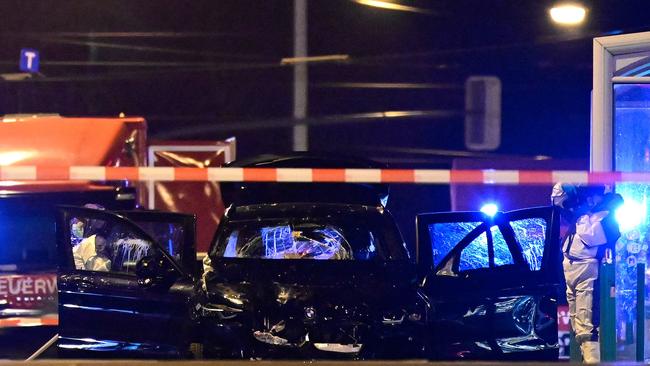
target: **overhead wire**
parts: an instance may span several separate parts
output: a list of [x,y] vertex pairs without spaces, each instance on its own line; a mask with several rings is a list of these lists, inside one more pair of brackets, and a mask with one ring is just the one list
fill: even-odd
[[[162,133],[156,134],[152,137],[159,139],[171,139],[188,137],[212,133],[253,130],[281,128],[294,126],[297,122],[309,126],[328,126],[346,124],[373,123],[379,120],[411,120],[452,119],[464,115],[465,111],[457,110],[413,110],[409,111],[388,111],[365,113],[359,113],[311,117],[298,120],[291,118],[282,118],[247,121],[202,124],[187,126]],[[163,116],[145,116],[149,121],[174,121],[189,120],[193,121],[202,120],[214,121],[216,116],[180,116],[167,115]]]
[[[102,75],[89,75],[69,77],[59,76],[21,80],[16,82],[36,82],[87,81],[121,79],[132,77],[137,78],[145,78],[162,75],[174,76],[170,72],[178,74],[198,72],[215,72],[219,71],[277,69],[284,67],[291,67],[291,64],[283,65],[281,61],[235,62],[194,62],[172,61],[168,62],[154,61],[85,61],[43,60],[41,64],[56,66],[139,67],[158,67],[166,69],[148,72],[137,71],[133,72],[113,72]],[[402,53],[365,56],[347,56],[343,59],[339,58],[320,60],[312,65],[338,65],[374,67],[423,67],[443,70],[455,66],[447,64],[424,65],[412,63],[413,59],[419,59],[465,53],[480,52],[503,49],[583,40],[599,35],[595,33],[586,34],[539,37],[533,42],[518,42],[506,44],[497,44],[478,47],[471,47]],[[148,52],[158,52],[181,55],[208,56],[226,58],[254,58],[261,61],[262,56],[228,54],[209,51],[198,51],[159,47],[90,41],[81,41],[57,38],[40,38],[41,41],[90,47],[103,47]],[[403,64],[395,61],[411,61]]]
[[464,86],[460,84],[444,83],[414,83],[392,82],[388,83],[384,82],[383,83],[375,82],[322,82],[318,83],[311,84],[311,88],[325,88],[348,89],[392,89],[397,90],[418,89],[441,90],[464,89]]
[[[149,46],[143,45],[130,45],[122,43],[98,42],[99,41],[81,40],[70,39],[63,37],[38,37],[37,40],[42,42],[49,43],[65,44],[70,45],[89,47],[117,49],[141,52],[145,52],[162,53],[178,55],[194,56],[224,58],[248,60],[259,60],[264,58],[258,55],[236,54],[229,54],[210,51],[200,51],[175,48]],[[32,37],[25,37],[32,39]]]
[[247,38],[258,38],[264,34],[252,34],[241,32],[206,32],[186,31],[182,32],[164,31],[129,31],[107,32],[67,32],[26,32],[12,33],[13,36],[24,36],[33,38],[54,37],[67,37],[90,38],[217,38],[224,37]]
[[[63,67],[67,66],[90,67],[152,67],[209,67],[214,66],[218,63],[214,62],[169,61],[75,61],[53,60],[41,60],[39,65],[46,66],[58,66]],[[15,65],[16,61],[0,61],[0,64],[5,65]]]

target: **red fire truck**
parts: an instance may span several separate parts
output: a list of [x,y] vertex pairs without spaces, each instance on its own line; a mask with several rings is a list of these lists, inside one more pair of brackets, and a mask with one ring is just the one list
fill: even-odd
[[54,334],[58,322],[57,311],[55,213],[57,205],[75,205],[96,204],[110,210],[129,210],[137,208],[146,208],[193,213],[197,215],[198,229],[198,250],[204,251],[224,209],[218,184],[214,182],[187,182],[183,183],[169,182],[143,183],[128,181],[17,181],[1,170],[2,166],[37,166],[39,173],[46,174],[49,169],[72,166],[180,166],[203,167],[219,166],[235,159],[235,139],[212,142],[202,141],[156,141],[148,144],[146,121],[142,118],[68,118],[52,115],[5,116],[0,123],[0,358],[12,357],[17,343],[27,349],[32,343],[34,347]]

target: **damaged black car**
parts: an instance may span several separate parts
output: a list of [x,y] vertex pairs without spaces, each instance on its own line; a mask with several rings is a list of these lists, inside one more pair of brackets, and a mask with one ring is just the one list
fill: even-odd
[[[235,184],[233,199],[201,267],[197,266],[194,244],[194,221],[191,215],[145,211],[113,212],[71,207],[62,208],[57,227],[59,250],[59,352],[66,357],[117,357],[304,358],[386,359],[391,358],[466,359],[557,359],[558,227],[556,212],[549,207],[501,213],[491,217],[479,212],[424,214],[417,217],[418,239],[415,258],[411,258],[393,218],[384,206],[388,188],[380,185],[338,184],[288,184],[276,189],[267,183]],[[314,161],[275,160],[271,166],[314,166]]]
[[335,357],[345,355],[367,358],[415,355],[423,346],[419,337],[412,337],[422,317],[416,308],[415,271],[396,226],[389,213],[380,207],[336,204],[286,204],[236,207],[230,210],[205,261],[204,281],[206,301],[202,306],[204,350],[208,356],[219,357],[302,357]]

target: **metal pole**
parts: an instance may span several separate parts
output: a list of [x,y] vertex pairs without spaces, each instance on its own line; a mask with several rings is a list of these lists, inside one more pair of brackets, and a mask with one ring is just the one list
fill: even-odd
[[43,345],[35,352],[26,359],[25,361],[32,361],[39,357],[41,355],[57,342],[59,336],[58,332],[49,340]]
[[600,327],[600,337],[601,361],[615,361],[616,357],[616,314],[615,281],[615,264],[611,263],[602,263],[600,266],[600,271],[599,275],[600,279],[600,318],[601,322]]
[[[308,128],[306,124],[298,122],[306,118],[308,106],[308,71],[306,62],[300,62],[295,64],[294,69],[293,108],[293,117],[297,124],[293,128],[293,151],[308,151]],[[307,57],[307,0],[294,0],[294,57]]]
[[636,308],[636,361],[641,362],[645,362],[645,352],[644,348],[645,344],[645,270],[646,268],[644,263],[637,263],[637,294],[636,301],[637,299]]
[[569,348],[569,352],[570,362],[575,363],[581,363],[582,361],[582,355],[580,350],[580,346],[577,341],[575,337],[575,333],[573,329],[571,327],[570,335]]

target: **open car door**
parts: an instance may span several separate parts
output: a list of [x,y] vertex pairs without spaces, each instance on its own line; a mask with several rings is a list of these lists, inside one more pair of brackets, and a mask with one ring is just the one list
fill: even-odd
[[441,358],[508,359],[558,359],[557,306],[558,289],[561,279],[561,255],[559,247],[559,213],[550,206],[500,213],[492,217],[479,212],[439,213],[417,215],[417,260],[423,279],[421,287],[422,295],[430,301],[430,314],[427,315],[432,356]]
[[190,319],[189,303],[193,295],[195,257],[194,248],[194,216],[188,215],[145,211],[116,213],[86,208],[62,207],[57,222],[59,314],[60,318],[58,349],[61,355],[68,357],[151,357],[162,358],[187,356],[193,325]]

